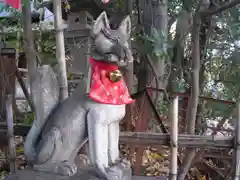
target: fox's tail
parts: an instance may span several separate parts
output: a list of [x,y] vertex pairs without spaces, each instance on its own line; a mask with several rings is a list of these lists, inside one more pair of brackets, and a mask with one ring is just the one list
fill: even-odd
[[31,128],[26,138],[26,140],[24,146],[24,153],[27,161],[29,162],[33,162],[35,161],[36,153],[36,147],[39,136],[41,133],[45,124],[45,123],[53,109],[58,105],[59,101],[59,87],[57,79],[51,67],[47,65],[45,65],[39,68],[38,67],[37,76],[36,74],[37,79],[34,82],[33,88],[34,87],[36,87],[36,91],[34,88],[33,102],[34,102],[36,107],[38,107],[35,111],[34,120]]

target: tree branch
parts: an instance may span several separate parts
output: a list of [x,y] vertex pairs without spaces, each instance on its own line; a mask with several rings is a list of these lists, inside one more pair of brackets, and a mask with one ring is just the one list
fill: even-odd
[[234,1],[229,1],[231,2],[227,3],[216,9],[211,10],[207,9],[209,10],[205,10],[201,13],[206,16],[211,16],[215,14],[221,13],[221,12],[231,8],[239,4],[240,4],[240,0],[232,0]]

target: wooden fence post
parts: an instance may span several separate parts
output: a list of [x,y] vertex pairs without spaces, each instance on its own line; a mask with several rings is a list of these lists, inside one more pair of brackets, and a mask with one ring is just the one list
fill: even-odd
[[234,171],[233,179],[235,180],[239,180],[240,176],[240,102],[237,102],[236,108],[238,109],[236,109],[237,115],[236,119],[235,136],[234,153],[233,152]]
[[7,125],[8,143],[9,149],[8,158],[10,166],[10,173],[15,173],[16,169],[16,161],[15,163],[16,155],[15,143],[14,136],[14,128],[13,117],[13,113],[12,106],[13,98],[11,94],[7,94],[9,95],[6,95],[6,109]]
[[177,176],[178,162],[178,97],[174,97],[171,105],[170,111],[170,118],[168,118],[172,121],[171,126],[171,135],[170,144],[172,148],[172,154],[171,152],[172,157],[171,161],[171,165],[169,177],[170,180],[177,180]]
[[15,94],[15,53],[16,53],[15,49],[11,48],[1,48],[0,51],[0,120],[3,119],[1,120],[5,121],[6,115],[6,95],[9,94]]
[[68,96],[68,85],[67,81],[66,62],[65,55],[64,38],[62,16],[62,8],[61,10],[62,1],[58,0],[53,0],[54,19],[54,23],[56,32],[56,57],[59,65],[60,71],[59,77],[60,81],[59,80],[60,86],[60,96],[59,94],[60,101],[65,100]]

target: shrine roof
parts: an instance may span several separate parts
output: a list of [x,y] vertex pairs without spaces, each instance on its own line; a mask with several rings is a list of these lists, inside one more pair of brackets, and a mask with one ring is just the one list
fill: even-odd
[[[100,3],[102,1],[98,0],[80,0],[82,1],[76,0],[69,0],[70,6],[71,7],[70,12],[65,12],[64,8],[63,6],[62,12],[62,16],[64,20],[67,20],[67,17],[69,13],[75,13],[81,11],[87,11],[95,18],[104,10],[106,10],[108,13],[109,11],[106,4]],[[19,20],[15,17],[17,16],[12,15],[11,12],[3,11],[1,12],[0,13],[0,20],[3,19],[5,19],[9,21],[9,25],[15,25],[18,21]],[[47,2],[46,2],[41,6],[44,7],[46,12],[43,17],[44,18],[52,19],[53,21],[53,5],[51,1]],[[39,23],[40,21],[40,15],[39,11],[34,8],[32,4],[31,6],[32,12],[32,23]],[[41,21],[45,21],[45,19],[41,19]]]
[[[81,11],[87,11],[95,18],[97,18],[100,13],[104,10],[108,12],[106,13],[110,13],[112,12],[108,9],[108,5],[101,3],[101,1],[99,0],[80,0],[82,1],[76,0],[68,0],[69,3],[71,8],[70,11],[70,13],[75,13]],[[49,2],[45,4],[45,8],[46,6],[52,13],[53,11],[53,5],[51,1],[49,1]],[[67,14],[63,15],[63,19],[66,19],[66,15]]]

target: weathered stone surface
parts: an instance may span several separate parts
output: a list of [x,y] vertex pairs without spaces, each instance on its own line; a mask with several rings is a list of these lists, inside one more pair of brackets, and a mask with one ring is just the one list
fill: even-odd
[[39,87],[39,89],[36,89],[35,92],[39,94],[37,101],[39,102],[41,99],[42,103],[43,104],[39,104],[39,107],[37,107],[42,109],[42,112],[40,112],[42,117],[40,118],[46,119],[49,115],[58,102],[59,96],[59,86],[57,78],[54,73],[52,68],[48,65],[43,65],[42,67],[38,68],[37,75],[40,78],[33,82],[37,84],[35,87]]
[[[15,174],[9,176],[4,180],[106,180],[103,178],[101,178],[97,176],[97,171],[92,167],[88,166],[88,162],[83,163],[81,159],[76,159],[76,163],[78,168],[78,171],[76,175],[72,177],[64,176],[59,175],[54,173],[49,173],[45,172],[35,171],[31,169],[27,169],[19,171]],[[113,167],[112,171],[109,175],[113,174],[112,180],[167,180],[165,179],[167,178],[158,176],[158,177],[137,176],[131,176],[132,172],[131,168],[127,167],[124,168],[122,172],[123,172],[123,177],[119,179],[114,176],[114,173],[116,176],[116,172],[113,171],[118,169]]]
[[7,180],[100,180],[100,179],[94,176],[86,171],[84,173],[84,171],[80,173],[80,172],[76,175],[71,177],[63,176],[55,174],[40,172],[35,171],[31,170],[22,170],[13,175],[8,176],[6,179]]
[[[103,178],[97,177],[94,172],[94,169],[89,168],[87,169],[83,169],[79,170],[77,174],[71,177],[58,175],[58,174],[42,172],[35,171],[30,169],[27,169],[19,171],[15,174],[9,176],[4,180],[106,180]],[[117,180],[131,180],[131,177],[127,176],[131,173],[131,170],[125,172],[126,174],[127,175],[120,179]]]
[[[88,171],[82,171],[80,172],[76,175],[72,177],[61,176],[54,174],[42,173],[29,170],[23,170],[21,171],[20,171],[16,174],[8,176],[5,180],[104,180],[102,179],[97,177]],[[166,180],[166,178],[164,177],[159,177],[161,176],[156,177],[138,176],[134,176],[130,179],[133,180]]]

